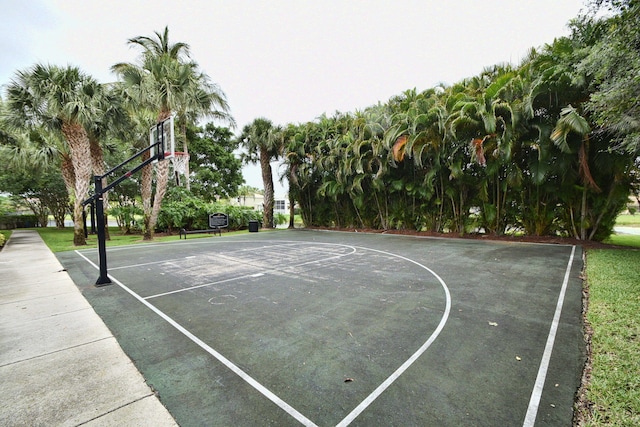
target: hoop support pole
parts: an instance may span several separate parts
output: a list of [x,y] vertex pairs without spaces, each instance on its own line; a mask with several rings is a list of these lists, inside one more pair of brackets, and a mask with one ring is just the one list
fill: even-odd
[[95,285],[98,287],[107,285],[112,283],[108,276],[107,269],[106,244],[105,222],[103,200],[102,177],[98,175],[94,176],[95,182],[95,191],[98,196],[96,200],[96,212],[98,245],[100,274]]
[[81,205],[95,204],[99,259],[99,266],[100,274],[95,284],[96,287],[108,285],[112,283],[108,276],[107,267],[105,221],[103,197],[105,193],[129,177],[134,173],[140,170],[145,166],[155,161],[164,159],[164,151],[160,152],[146,160],[120,177],[110,184],[103,188],[102,180],[115,172],[127,163],[141,155],[146,151],[158,146],[162,146],[162,140],[161,140],[142,150],[112,169],[102,175],[94,175],[95,194],[83,201]]

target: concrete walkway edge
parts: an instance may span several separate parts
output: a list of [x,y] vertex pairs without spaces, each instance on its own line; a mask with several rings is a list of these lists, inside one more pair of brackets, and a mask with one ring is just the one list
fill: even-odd
[[0,254],[0,385],[0,400],[2,407],[0,414],[0,426],[42,425],[81,426],[176,426],[177,424],[101,320],[35,230],[15,230]]

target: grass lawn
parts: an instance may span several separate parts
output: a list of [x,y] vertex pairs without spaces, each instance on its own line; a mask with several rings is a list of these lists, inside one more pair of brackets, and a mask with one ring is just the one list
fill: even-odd
[[604,241],[604,243],[610,244],[618,246],[627,246],[631,248],[640,248],[640,236],[634,235],[621,234],[619,235],[613,235]]
[[640,213],[632,214],[620,214],[616,220],[616,225],[620,226],[631,227],[640,227]]
[[[584,391],[589,410],[583,413],[586,426],[640,426],[640,235],[613,235],[605,242],[610,244],[629,247],[629,249],[588,249],[586,260],[586,274],[589,297],[586,319],[592,330],[591,343],[591,368],[589,382]],[[629,226],[640,226],[640,215],[621,215],[616,225]]]
[[[587,264],[586,273],[589,289],[589,305],[586,318],[594,332],[591,338],[592,358],[591,376],[586,392],[586,398],[592,409],[587,416],[587,426],[640,426],[640,268],[640,249],[590,249],[587,254]],[[640,247],[640,236],[636,236],[637,244]]]
[[[73,245],[73,228],[58,229],[48,227],[46,228],[38,228],[36,229],[47,245],[53,252],[58,252],[90,248],[97,248],[97,235],[91,234],[86,238],[87,246],[78,247]],[[149,243],[142,240],[142,234],[132,234],[126,235],[121,233],[118,227],[109,227],[110,240],[105,243],[107,247]],[[179,240],[179,234],[167,236],[155,236],[153,242],[162,242]],[[190,239],[209,237],[213,234],[193,234],[187,237]],[[248,233],[248,231],[244,231],[226,232],[222,231],[222,235],[244,233]]]

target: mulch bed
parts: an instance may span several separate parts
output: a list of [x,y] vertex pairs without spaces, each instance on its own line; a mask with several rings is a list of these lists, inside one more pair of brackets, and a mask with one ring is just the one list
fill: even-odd
[[343,228],[308,227],[309,229],[326,230],[349,232],[361,232],[381,234],[391,234],[432,237],[483,240],[507,241],[512,242],[524,242],[553,244],[576,245],[582,246],[585,249],[634,249],[626,246],[613,245],[595,241],[577,239],[553,236],[522,236],[502,235],[482,234],[476,233],[463,235],[452,233],[441,233],[424,231],[406,230],[391,230]]

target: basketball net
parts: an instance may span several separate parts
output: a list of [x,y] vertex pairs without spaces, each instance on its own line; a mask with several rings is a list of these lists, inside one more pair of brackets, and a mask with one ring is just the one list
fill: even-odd
[[187,167],[188,162],[190,157],[189,154],[182,152],[175,152],[175,155],[171,159],[172,164],[175,172],[182,175],[185,175]]

